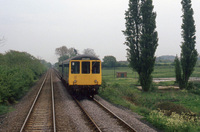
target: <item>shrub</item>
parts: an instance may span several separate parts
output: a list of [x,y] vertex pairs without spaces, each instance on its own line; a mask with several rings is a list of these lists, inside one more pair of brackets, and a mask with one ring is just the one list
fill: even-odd
[[198,118],[193,118],[189,120],[186,120],[186,116],[185,114],[181,114],[181,115],[174,112],[169,116],[166,116],[164,112],[162,111],[153,110],[149,115],[147,118],[147,120],[151,122],[151,123],[157,127],[166,131],[170,131],[183,132],[196,132],[200,130],[200,121],[196,119]]
[[190,91],[190,92],[195,94],[200,95],[200,89],[196,89],[198,88],[191,90]]
[[182,113],[186,113],[191,114],[192,112],[190,110],[179,104],[175,104],[171,102],[163,102],[158,104],[157,103],[157,108],[161,110],[165,110],[166,111],[165,115],[166,114],[169,116],[174,112],[181,115]]
[[16,100],[22,97],[22,96],[29,88],[33,83],[34,82],[33,78],[33,74],[31,70],[27,69],[24,69],[20,67],[16,67],[8,68],[4,66],[0,66],[0,81],[1,87],[0,92],[1,98],[0,98],[2,101],[0,102],[7,102],[12,103]]
[[189,82],[187,88],[187,90],[191,90],[196,88],[195,87],[193,83],[191,82]]
[[45,70],[45,69],[44,65],[41,64],[39,60],[29,54],[24,52],[10,51],[5,54],[6,55],[1,55],[0,73],[0,104],[4,104],[13,103],[17,100],[21,98],[29,89],[29,88],[34,82]]

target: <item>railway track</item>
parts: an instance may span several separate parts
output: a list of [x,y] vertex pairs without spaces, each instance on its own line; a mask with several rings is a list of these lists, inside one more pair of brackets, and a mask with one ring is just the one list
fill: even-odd
[[136,132],[136,130],[126,122],[118,116],[105,106],[94,98],[93,97],[93,101],[98,105],[105,111],[109,113],[112,117],[118,120],[120,126],[122,126],[126,129],[125,130],[133,132]]
[[49,70],[44,79],[42,84],[41,85],[33,103],[30,109],[22,126],[20,130],[20,132],[27,131],[56,131],[55,115],[54,100],[53,86],[52,75],[52,70]]
[[[92,98],[92,102],[99,106],[101,110],[102,110],[108,114],[108,118],[112,118],[112,120],[116,120],[113,122],[117,122],[117,126],[121,127],[120,128],[120,130],[130,132],[136,132],[136,130],[122,119],[115,114],[110,110],[104,106],[104,105],[99,102],[94,98],[93,100]],[[80,102],[74,97],[73,97],[76,102],[81,109],[85,114],[87,117],[89,119],[92,130],[101,132],[104,131],[114,131],[109,129],[111,128],[105,128],[105,126],[101,126],[103,125],[97,123],[90,114],[91,113],[87,111],[81,103],[82,102]],[[101,116],[101,115],[102,114],[98,115]],[[106,122],[106,120],[103,121]],[[91,107],[90,105],[89,107]]]
[[92,130],[95,131],[102,132],[100,128],[92,118],[84,108],[78,100],[74,97],[73,98],[77,104],[86,116],[88,119],[90,123]]

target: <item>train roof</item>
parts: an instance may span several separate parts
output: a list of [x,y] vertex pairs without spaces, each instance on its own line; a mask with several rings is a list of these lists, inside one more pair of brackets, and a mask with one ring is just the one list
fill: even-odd
[[65,65],[69,64],[69,61],[72,60],[100,60],[98,57],[90,55],[77,55],[77,56],[70,58],[60,63],[59,65],[62,65],[62,63]]

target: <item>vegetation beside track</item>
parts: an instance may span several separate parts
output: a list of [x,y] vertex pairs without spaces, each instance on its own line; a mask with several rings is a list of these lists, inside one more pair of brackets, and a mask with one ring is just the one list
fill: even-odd
[[45,71],[47,69],[47,65],[50,65],[44,61],[42,61],[42,62],[31,55],[25,52],[11,51],[8,52],[4,54],[0,54],[0,115],[8,111],[9,108],[8,105],[14,103],[22,97],[36,81]]
[[[166,82],[154,83],[154,91],[150,92],[143,92],[136,87],[139,85],[137,78],[137,74],[133,72],[128,68],[115,68],[115,72],[121,71],[129,73],[127,78],[114,78],[114,69],[103,68],[103,84],[99,92],[99,95],[104,98],[115,104],[123,106],[130,109],[135,112],[139,114],[144,116],[144,119],[148,121],[158,128],[165,131],[192,131],[190,132],[200,131],[200,82],[194,82],[191,86],[191,90],[178,90],[173,88],[165,90],[158,90],[156,86],[177,86],[173,81]],[[153,77],[159,78],[163,78],[174,77],[174,66],[156,66],[154,73],[153,72]],[[196,67],[192,77],[196,77],[200,76],[199,71],[200,71],[199,67]]]

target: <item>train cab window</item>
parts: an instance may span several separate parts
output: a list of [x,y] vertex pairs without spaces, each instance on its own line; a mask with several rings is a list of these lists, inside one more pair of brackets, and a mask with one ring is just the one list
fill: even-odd
[[82,62],[82,73],[85,74],[89,74],[90,72],[90,62]]
[[97,74],[100,73],[100,62],[92,62],[92,72],[93,74]]
[[79,74],[80,72],[80,62],[71,62],[71,73],[74,74]]

